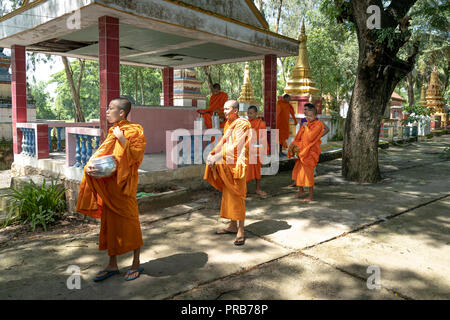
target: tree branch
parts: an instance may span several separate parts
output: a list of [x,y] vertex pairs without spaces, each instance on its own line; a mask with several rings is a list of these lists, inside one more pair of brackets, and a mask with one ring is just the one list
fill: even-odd
[[391,4],[388,7],[385,11],[386,14],[390,16],[398,23],[405,17],[411,7],[418,1],[416,0],[392,0]]
[[82,80],[84,72],[85,66],[85,60],[81,59],[79,59],[80,67],[80,73],[78,77],[77,86],[77,93],[79,97],[81,93],[81,88]]

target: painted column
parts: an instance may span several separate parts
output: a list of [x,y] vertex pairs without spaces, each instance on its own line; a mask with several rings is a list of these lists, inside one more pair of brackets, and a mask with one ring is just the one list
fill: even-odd
[[12,91],[12,111],[13,133],[13,146],[14,154],[19,154],[22,150],[22,132],[16,128],[16,124],[19,123],[27,122],[27,110],[26,81],[26,51],[24,46],[15,45],[11,47],[12,63],[11,61],[12,75],[11,89]]
[[109,126],[106,119],[106,111],[111,100],[120,96],[120,62],[119,39],[119,19],[107,16],[99,17],[99,61],[100,83],[100,118],[101,140],[102,141],[106,138]]
[[267,125],[274,129],[276,125],[276,102],[277,96],[277,55],[266,55],[264,59],[264,119]]
[[164,106],[173,106],[174,104],[173,96],[174,90],[174,69],[171,67],[167,67],[163,69],[163,98]]

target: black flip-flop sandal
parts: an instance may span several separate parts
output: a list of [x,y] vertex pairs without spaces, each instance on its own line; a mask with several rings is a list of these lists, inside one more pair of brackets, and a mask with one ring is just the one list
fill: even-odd
[[[234,245],[238,246],[246,244],[245,243],[245,237],[243,236],[241,237],[237,237],[234,242]],[[242,241],[239,241],[240,240]]]
[[234,232],[224,229],[220,229],[222,230],[218,230],[214,233],[217,235],[232,234],[237,234],[237,230],[236,232]]

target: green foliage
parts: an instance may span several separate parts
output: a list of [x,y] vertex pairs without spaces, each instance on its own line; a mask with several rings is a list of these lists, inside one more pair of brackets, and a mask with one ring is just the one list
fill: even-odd
[[433,133],[431,133],[424,136],[428,139],[430,139],[434,137]]
[[[85,65],[84,74],[82,80],[80,96],[81,107],[86,120],[95,119],[99,118],[99,75],[98,62],[86,60]],[[64,69],[52,75],[52,79],[49,83],[57,83],[55,105],[57,119],[64,120],[72,120],[75,118],[74,114],[75,106],[68,81]],[[80,64],[78,60],[74,60],[70,63],[73,73],[73,78],[77,80],[80,72]]]
[[45,119],[49,120],[53,119],[57,119],[55,111],[51,106],[51,98],[49,94],[45,90],[47,84],[41,81],[36,84],[31,84],[31,93],[35,101],[36,109],[36,119]]
[[411,105],[407,105],[403,107],[403,112],[408,113],[408,117],[407,118],[402,120],[402,124],[405,125],[413,123],[418,122],[423,119],[423,117],[432,115],[431,114],[431,112],[429,108],[419,105],[415,105],[409,106]]
[[121,91],[121,95],[124,95],[133,97],[137,104],[146,105],[160,105],[160,95],[162,92],[162,73],[160,69],[155,69],[147,68],[125,65],[121,65],[120,71]]
[[32,230],[35,231],[37,226],[40,225],[46,230],[48,225],[61,217],[61,213],[65,210],[66,204],[63,198],[65,190],[56,185],[52,179],[51,185],[47,188],[45,178],[41,186],[36,185],[32,180],[21,190],[10,188],[13,192],[11,196],[13,199],[9,212],[3,225],[4,227],[14,223],[25,223],[30,222]]
[[394,50],[395,46],[395,42],[402,39],[402,37],[401,33],[396,31],[396,28],[389,27],[387,28],[375,29],[371,30],[371,32],[374,36],[376,44],[380,44],[387,43],[387,47],[391,49],[392,50]]

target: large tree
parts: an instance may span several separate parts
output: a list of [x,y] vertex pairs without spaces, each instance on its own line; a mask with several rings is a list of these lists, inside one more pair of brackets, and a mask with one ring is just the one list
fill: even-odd
[[[381,180],[381,176],[378,161],[378,150],[379,134],[383,115],[393,92],[398,83],[412,71],[418,51],[418,44],[414,44],[407,53],[403,52],[405,59],[400,58],[400,50],[409,42],[411,34],[409,27],[410,18],[407,13],[417,0],[393,0],[389,3],[381,0],[334,0],[334,5],[338,10],[337,18],[339,22],[346,21],[355,26],[359,47],[359,55],[357,73],[346,121],[343,151],[342,173],[345,178],[352,181],[373,183]],[[377,18],[380,22],[377,27]]]

